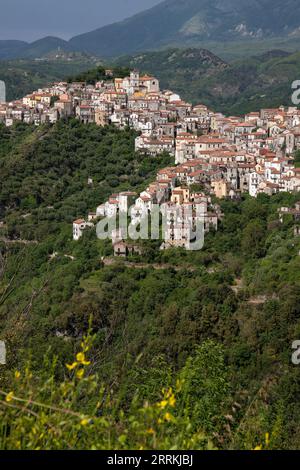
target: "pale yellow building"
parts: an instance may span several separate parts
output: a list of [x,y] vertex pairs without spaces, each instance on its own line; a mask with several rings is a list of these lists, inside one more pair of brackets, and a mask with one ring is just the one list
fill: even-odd
[[224,198],[229,196],[230,188],[230,183],[226,182],[225,180],[221,179],[222,180],[213,181],[211,184],[212,187],[214,191],[215,196],[220,199]]

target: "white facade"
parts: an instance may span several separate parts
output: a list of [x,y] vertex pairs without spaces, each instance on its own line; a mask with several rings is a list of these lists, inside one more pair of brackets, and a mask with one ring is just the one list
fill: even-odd
[[88,227],[93,227],[93,223],[89,222],[86,222],[86,221],[82,219],[79,219],[73,222],[73,240],[77,241],[82,237],[83,233],[84,230]]

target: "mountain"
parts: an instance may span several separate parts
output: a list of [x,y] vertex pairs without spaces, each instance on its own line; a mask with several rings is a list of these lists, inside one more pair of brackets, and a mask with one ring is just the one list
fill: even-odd
[[68,42],[63,40],[59,38],[49,36],[31,43],[27,43],[22,41],[0,41],[0,59],[10,59],[21,58],[32,59],[41,57],[55,50],[71,51],[72,49]]
[[0,59],[9,59],[14,58],[20,56],[22,56],[28,45],[29,44],[23,41],[13,40],[0,40]]
[[288,0],[284,2],[277,0],[166,0],[152,8],[120,22],[105,26],[90,32],[73,37],[69,42],[55,37],[47,37],[30,44],[20,41],[0,41],[0,59],[29,58],[40,57],[58,48],[68,51],[80,51],[95,55],[102,58],[115,57],[140,51],[151,50],[173,47],[200,47],[208,49],[228,60],[234,58],[266,51],[274,48],[294,51],[300,48],[300,4],[298,0]]
[[33,58],[40,57],[46,55],[55,50],[71,51],[71,48],[68,42],[59,38],[50,36],[36,41],[28,45],[25,50],[23,54],[23,58]]
[[279,50],[274,50],[255,56],[237,60],[227,63],[207,50],[192,48],[186,49],[172,49],[154,52],[139,53],[132,56],[127,56],[116,59],[115,63],[120,66],[128,66],[132,68],[137,68],[141,71],[155,75],[160,79],[162,88],[166,88],[176,91],[185,99],[194,103],[201,102],[216,110],[229,114],[241,114],[264,107],[270,107],[284,105],[291,105],[291,85],[293,81],[299,79],[300,73],[300,53],[289,53]]
[[123,21],[75,37],[70,40],[70,45],[77,50],[84,50],[104,57],[113,56],[161,47],[172,44],[182,45],[193,44],[203,41],[253,41],[281,37],[298,40],[300,33],[300,4],[298,0],[289,0],[283,3],[279,0],[166,0],[150,9]]

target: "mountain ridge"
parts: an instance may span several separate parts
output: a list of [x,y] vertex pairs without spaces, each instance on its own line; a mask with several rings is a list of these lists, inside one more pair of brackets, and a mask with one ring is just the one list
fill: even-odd
[[273,1],[269,0],[214,0],[166,0],[152,8],[120,22],[71,38],[70,44],[76,47],[84,47],[93,53],[102,55],[103,57],[152,49],[155,42],[155,48],[166,46],[176,42],[186,45],[191,40],[203,41],[210,40],[224,41],[246,39],[251,40],[276,37],[299,37],[300,31],[300,6],[297,0],[288,0],[284,5],[278,0]]
[[59,49],[68,52],[75,52],[69,44],[69,42],[54,36],[47,36],[45,37],[30,43],[23,41],[7,40],[0,40],[0,59],[4,60],[17,59],[30,59],[39,58],[42,56],[46,55],[55,50]]
[[[219,49],[223,46],[228,49],[241,48],[240,55],[249,47],[254,54],[256,48],[264,50],[281,47],[281,43],[293,51],[300,48],[300,4],[298,0],[287,0],[284,4],[279,0],[165,0],[151,8],[123,20],[74,37],[67,41],[54,37],[47,37],[30,44],[20,41],[0,41],[0,58],[35,58],[42,54],[51,52],[54,46],[60,47],[64,50],[77,52],[86,52],[102,58],[109,58],[143,51],[174,47],[204,47],[220,55]],[[209,46],[207,42],[215,42],[214,48]]]

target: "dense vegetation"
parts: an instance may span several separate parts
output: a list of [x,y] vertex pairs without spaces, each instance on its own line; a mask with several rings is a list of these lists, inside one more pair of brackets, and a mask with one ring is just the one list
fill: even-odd
[[[0,211],[1,229],[0,338],[6,340],[8,364],[0,367],[0,447],[7,448],[218,448],[300,448],[300,370],[291,363],[292,342],[300,337],[300,238],[293,236],[294,221],[289,217],[279,224],[277,208],[298,201],[300,195],[281,194],[273,197],[261,196],[256,200],[246,196],[240,201],[221,201],[224,218],[219,231],[206,237],[204,250],[192,253],[180,250],[158,251],[156,242],[144,243],[144,255],[106,263],[112,253],[111,242],[98,241],[93,230],[87,231],[79,242],[72,241],[72,220],[92,210],[112,193],[125,189],[141,190],[153,178],[157,169],[172,162],[166,154],[155,158],[136,155],[133,150],[134,131],[84,125],[73,120],[37,129],[21,125],[8,129],[0,126]],[[87,185],[88,178],[93,178],[93,185]]]
[[[2,145],[1,176],[0,217],[5,216],[8,223],[9,236],[39,239],[39,229],[47,234],[53,231],[57,233],[57,222],[70,223],[75,217],[87,215],[88,210],[93,210],[113,193],[123,189],[141,189],[149,178],[154,178],[157,167],[171,163],[170,157],[165,155],[156,159],[138,155],[133,151],[136,134],[131,130],[120,131],[113,127],[100,128],[95,125],[84,126],[74,119],[67,122],[60,121],[53,127],[41,127],[33,131],[25,125],[20,124],[11,129],[0,127]],[[88,178],[93,178],[93,185],[88,185]],[[26,211],[26,218],[22,217]],[[51,220],[55,221],[51,227]]]
[[116,66],[111,69],[110,68],[111,74],[106,75],[106,68],[100,65],[96,68],[81,73],[74,77],[74,76],[69,78],[70,81],[78,81],[85,82],[88,84],[94,84],[98,81],[107,81],[117,77],[118,78],[124,78],[130,74],[130,69],[127,67],[120,67]]

